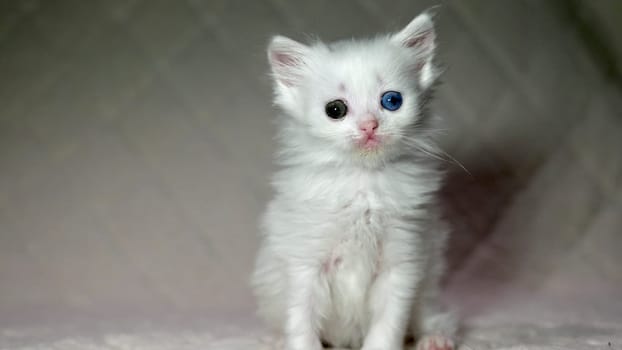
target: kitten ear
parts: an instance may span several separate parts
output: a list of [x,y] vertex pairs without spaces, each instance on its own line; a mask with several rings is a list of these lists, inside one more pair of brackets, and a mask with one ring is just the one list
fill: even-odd
[[298,85],[301,81],[307,64],[306,61],[309,49],[309,47],[296,41],[283,36],[274,36],[271,41],[268,48],[268,57],[274,78],[278,82],[286,86],[290,87]]
[[413,55],[415,62],[415,70],[419,77],[422,87],[427,88],[432,84],[436,77],[432,61],[433,61],[436,45],[435,41],[436,37],[434,26],[432,18],[432,14],[428,11],[421,14],[414,19],[403,29],[391,37],[392,42],[412,50]]

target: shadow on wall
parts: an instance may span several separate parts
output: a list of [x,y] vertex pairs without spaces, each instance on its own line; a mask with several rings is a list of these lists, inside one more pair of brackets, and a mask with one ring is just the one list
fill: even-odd
[[452,234],[450,239],[448,253],[448,269],[451,273],[459,268],[480,243],[484,242],[491,233],[506,206],[520,186],[520,181],[513,174],[514,167],[508,166],[492,169],[488,167],[478,167],[475,162],[469,162],[463,165],[469,172],[457,167],[447,172],[445,183],[441,192],[441,203],[444,215],[452,225]]
[[521,272],[525,256],[523,248],[529,246],[530,235],[517,235],[518,230],[499,230],[499,224],[507,215],[513,200],[529,182],[530,176],[517,176],[516,170],[523,167],[518,161],[513,163],[499,162],[494,166],[478,161],[482,156],[460,161],[468,171],[454,165],[448,171],[440,196],[441,208],[452,229],[446,255],[447,259],[447,271],[443,283],[454,307],[458,307],[462,316],[469,317],[484,314],[489,309],[506,298],[511,291],[511,286],[521,285]]
[[[581,279],[593,272],[596,280],[612,273],[606,268],[599,272],[587,263],[610,265],[618,259],[607,255],[609,249],[606,242],[616,242],[611,232],[619,229],[614,220],[602,229],[592,229],[613,205],[607,200],[616,194],[603,192],[598,178],[590,178],[588,173],[592,171],[605,177],[615,176],[611,166],[600,166],[596,160],[589,170],[578,164],[574,149],[578,147],[586,154],[609,159],[607,147],[619,133],[619,125],[608,119],[609,112],[601,108],[617,97],[593,92],[603,88],[592,82],[584,85],[572,85],[564,94],[574,99],[554,99],[556,92],[546,91],[544,113],[534,118],[532,123],[523,123],[515,121],[524,112],[506,111],[516,115],[513,122],[494,130],[496,143],[488,148],[482,144],[461,155],[460,160],[468,172],[457,166],[450,166],[441,195],[442,208],[453,229],[447,254],[448,264],[447,284],[469,283],[468,291],[485,292],[482,303],[493,303],[511,292],[508,287],[519,286],[525,290],[544,288],[566,278],[560,285],[578,289],[562,293],[580,293],[606,288],[598,285],[591,288],[581,286]],[[556,3],[559,15],[565,19],[569,31],[574,31],[578,40],[575,50],[587,50],[603,77],[619,89],[622,83],[619,67],[620,60],[615,57],[615,46],[594,22],[594,18],[583,19],[581,0],[564,4]],[[484,159],[489,153],[503,153],[503,161]],[[536,139],[542,142],[542,146],[533,146]],[[582,246],[584,241],[591,241],[590,245]],[[477,308],[471,311],[478,313],[482,310]],[[607,163],[618,163],[614,158]],[[592,134],[591,129],[600,130]],[[514,204],[520,202],[519,208]]]

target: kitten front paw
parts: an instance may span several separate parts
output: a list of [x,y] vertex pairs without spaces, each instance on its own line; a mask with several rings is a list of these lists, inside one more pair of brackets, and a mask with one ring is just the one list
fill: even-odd
[[452,339],[448,337],[440,335],[430,335],[422,337],[419,341],[418,340],[415,350],[455,350],[455,345]]

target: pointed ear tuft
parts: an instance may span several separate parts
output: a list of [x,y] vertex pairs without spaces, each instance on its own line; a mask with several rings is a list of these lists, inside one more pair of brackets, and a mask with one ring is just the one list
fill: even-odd
[[392,36],[391,40],[397,44],[412,50],[416,73],[420,75],[420,83],[425,88],[429,86],[435,78],[434,68],[432,64],[436,47],[436,36],[431,11],[426,11],[415,18],[402,30]]
[[411,21],[403,30],[393,36],[393,40],[403,46],[425,52],[431,54],[435,48],[435,31],[431,13],[427,12],[424,12]]
[[283,36],[274,36],[268,48],[268,58],[274,77],[276,81],[290,87],[298,85],[301,82],[307,63],[309,47],[298,42]]

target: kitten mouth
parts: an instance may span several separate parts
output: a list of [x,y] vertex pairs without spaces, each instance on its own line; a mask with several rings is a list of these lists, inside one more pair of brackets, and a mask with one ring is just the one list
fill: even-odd
[[358,146],[363,149],[366,150],[375,150],[379,148],[381,144],[380,138],[376,135],[371,135],[367,136],[367,135],[358,140]]

